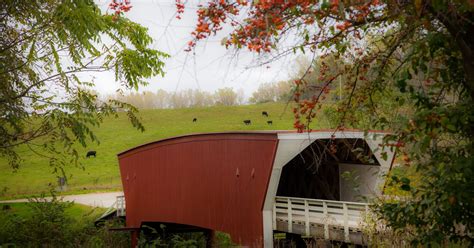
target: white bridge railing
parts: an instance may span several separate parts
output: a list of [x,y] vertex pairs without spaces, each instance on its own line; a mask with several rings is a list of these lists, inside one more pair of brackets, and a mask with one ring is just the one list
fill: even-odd
[[323,231],[320,236],[326,239],[330,239],[330,233],[334,230],[343,230],[343,235],[342,239],[347,242],[351,242],[350,235],[351,232],[360,232],[363,219],[364,213],[368,211],[368,204],[364,203],[336,201],[312,199],[283,197],[276,197],[273,212],[273,230],[286,231],[290,233],[296,233],[308,236],[315,236],[315,233]]
[[126,215],[125,202],[125,197],[123,196],[117,196],[116,202],[115,205],[116,203],[117,216],[124,216]]
[[100,220],[108,216],[115,211],[115,215],[118,217],[122,217],[125,216],[126,211],[125,208],[125,197],[123,196],[117,196],[115,202],[97,219]]

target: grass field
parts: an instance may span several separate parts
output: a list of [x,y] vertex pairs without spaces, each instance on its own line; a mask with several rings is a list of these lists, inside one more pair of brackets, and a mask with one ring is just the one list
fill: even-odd
[[[230,131],[261,130],[284,130],[293,129],[293,117],[290,106],[285,110],[285,104],[281,103],[263,104],[227,107],[221,106],[202,108],[152,110],[141,110],[140,115],[146,130],[142,133],[133,128],[124,115],[120,115],[118,119],[112,118],[106,119],[101,127],[95,130],[95,134],[100,138],[100,145],[91,144],[86,148],[79,148],[84,157],[80,160],[85,166],[85,170],[71,166],[66,168],[67,174],[72,176],[68,180],[68,193],[82,193],[94,191],[100,191],[121,190],[121,185],[117,157],[117,153],[144,143],[150,142],[169,137],[194,133]],[[5,159],[0,158],[0,198],[17,198],[48,191],[48,184],[56,184],[57,180],[46,158],[37,155],[24,147],[18,149],[24,160],[19,170],[13,172]],[[86,159],[85,155],[88,150],[97,150],[97,157]],[[327,127],[326,122],[322,121],[320,123],[316,122],[315,127]],[[246,125],[242,123],[243,119],[252,119],[252,125]],[[261,111],[267,111],[270,116],[266,117],[261,116]],[[266,120],[272,120],[274,125],[267,125]],[[196,123],[191,122],[193,118],[199,119]]]
[[[105,208],[92,207],[80,204],[74,204],[65,210],[65,214],[69,217],[73,218],[74,220],[81,221],[85,216],[89,217],[93,219],[98,217],[105,212]],[[36,203],[21,203],[0,203],[0,209],[3,209],[3,206],[7,205],[11,206],[9,210],[0,210],[1,211],[8,211],[9,214],[14,214],[20,217],[24,218],[28,218],[32,217],[33,213],[32,209],[27,205]]]

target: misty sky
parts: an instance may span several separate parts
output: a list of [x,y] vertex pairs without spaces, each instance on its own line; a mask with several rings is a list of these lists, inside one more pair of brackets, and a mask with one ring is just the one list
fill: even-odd
[[[227,50],[221,45],[221,41],[226,31],[225,29],[218,37],[212,37],[198,44],[195,54],[184,51],[187,43],[190,39],[197,17],[195,13],[197,4],[203,1],[188,1],[181,21],[175,18],[176,9],[174,0],[132,0],[133,9],[124,15],[128,18],[148,28],[150,34],[154,40],[152,47],[167,53],[172,56],[165,60],[165,70],[166,74],[164,78],[160,77],[149,79],[150,85],[146,87],[142,87],[140,91],[148,90],[153,91],[161,89],[171,92],[186,89],[199,89],[212,92],[219,88],[232,87],[237,90],[243,89],[247,98],[258,88],[259,84],[287,79],[294,69],[291,65],[294,60],[294,56],[288,56],[269,65],[257,66],[262,60],[267,60],[243,49],[237,53],[231,49]],[[94,78],[97,91],[102,94],[111,94],[117,89],[118,83],[115,82],[113,72],[107,72],[88,75]],[[106,11],[110,0],[95,0],[102,10]]]

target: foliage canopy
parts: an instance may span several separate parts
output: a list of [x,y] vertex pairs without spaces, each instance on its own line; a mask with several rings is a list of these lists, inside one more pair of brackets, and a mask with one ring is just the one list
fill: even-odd
[[135,89],[146,84],[145,78],[163,74],[163,59],[168,56],[164,53],[148,48],[153,39],[147,34],[147,29],[117,14],[103,14],[92,0],[69,0],[21,1],[8,0],[0,2],[0,29],[2,34],[0,38],[0,155],[8,157],[12,167],[17,168],[21,159],[16,149],[21,144],[34,151],[50,158],[50,163],[56,170],[64,165],[77,163],[78,154],[74,145],[78,143],[85,147],[87,141],[97,141],[97,137],[92,133],[91,128],[99,125],[105,116],[116,114],[117,110],[126,111],[132,124],[140,130],[144,129],[134,114],[137,110],[132,106],[113,99],[102,103],[90,89],[95,83],[85,79],[84,72],[98,72],[112,70],[122,89]]

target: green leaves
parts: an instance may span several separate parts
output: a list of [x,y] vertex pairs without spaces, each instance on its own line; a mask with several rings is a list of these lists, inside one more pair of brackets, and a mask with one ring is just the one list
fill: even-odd
[[158,75],[162,75],[165,73],[160,69],[165,65],[161,60],[160,62],[160,57],[169,57],[165,54],[154,50],[148,49],[140,50],[124,49],[119,53],[118,53],[116,58],[115,65],[115,72],[118,79],[125,79],[125,84],[130,88],[138,89],[139,85],[143,85],[147,84],[141,79],[144,77],[149,77]]
[[387,152],[382,152],[381,155],[383,160],[386,161],[388,158]]
[[391,180],[392,185],[393,183],[399,185],[399,188],[404,191],[410,191],[412,189],[410,185],[410,181],[411,182],[409,178],[405,177],[392,176],[391,179]]
[[408,81],[411,79],[412,79],[411,73],[407,69],[401,74],[399,79],[397,81],[397,86],[402,93],[406,93],[406,89]]
[[321,9],[323,10],[327,10],[330,6],[330,4],[328,0],[323,0],[321,4]]
[[136,107],[119,102],[102,102],[92,90],[94,82],[84,80],[78,75],[82,72],[97,72],[114,69],[118,80],[122,82],[121,87],[137,89],[146,83],[147,78],[163,74],[163,61],[168,55],[149,47],[152,41],[146,28],[123,17],[113,20],[112,16],[103,14],[92,0],[74,0],[21,1],[5,0],[0,4],[2,8],[8,10],[8,14],[1,18],[3,33],[0,39],[0,155],[8,157],[13,167],[18,168],[21,159],[17,152],[17,146],[23,146],[49,158],[53,171],[60,173],[65,165],[78,165],[77,145],[86,146],[91,142],[98,142],[98,137],[94,136],[93,128],[99,126],[104,116],[116,115],[117,111],[126,111],[133,126],[141,131],[145,129],[136,116]]
[[410,186],[410,180],[408,178],[404,177],[400,179],[401,184],[400,188],[405,191],[410,191],[411,187]]

